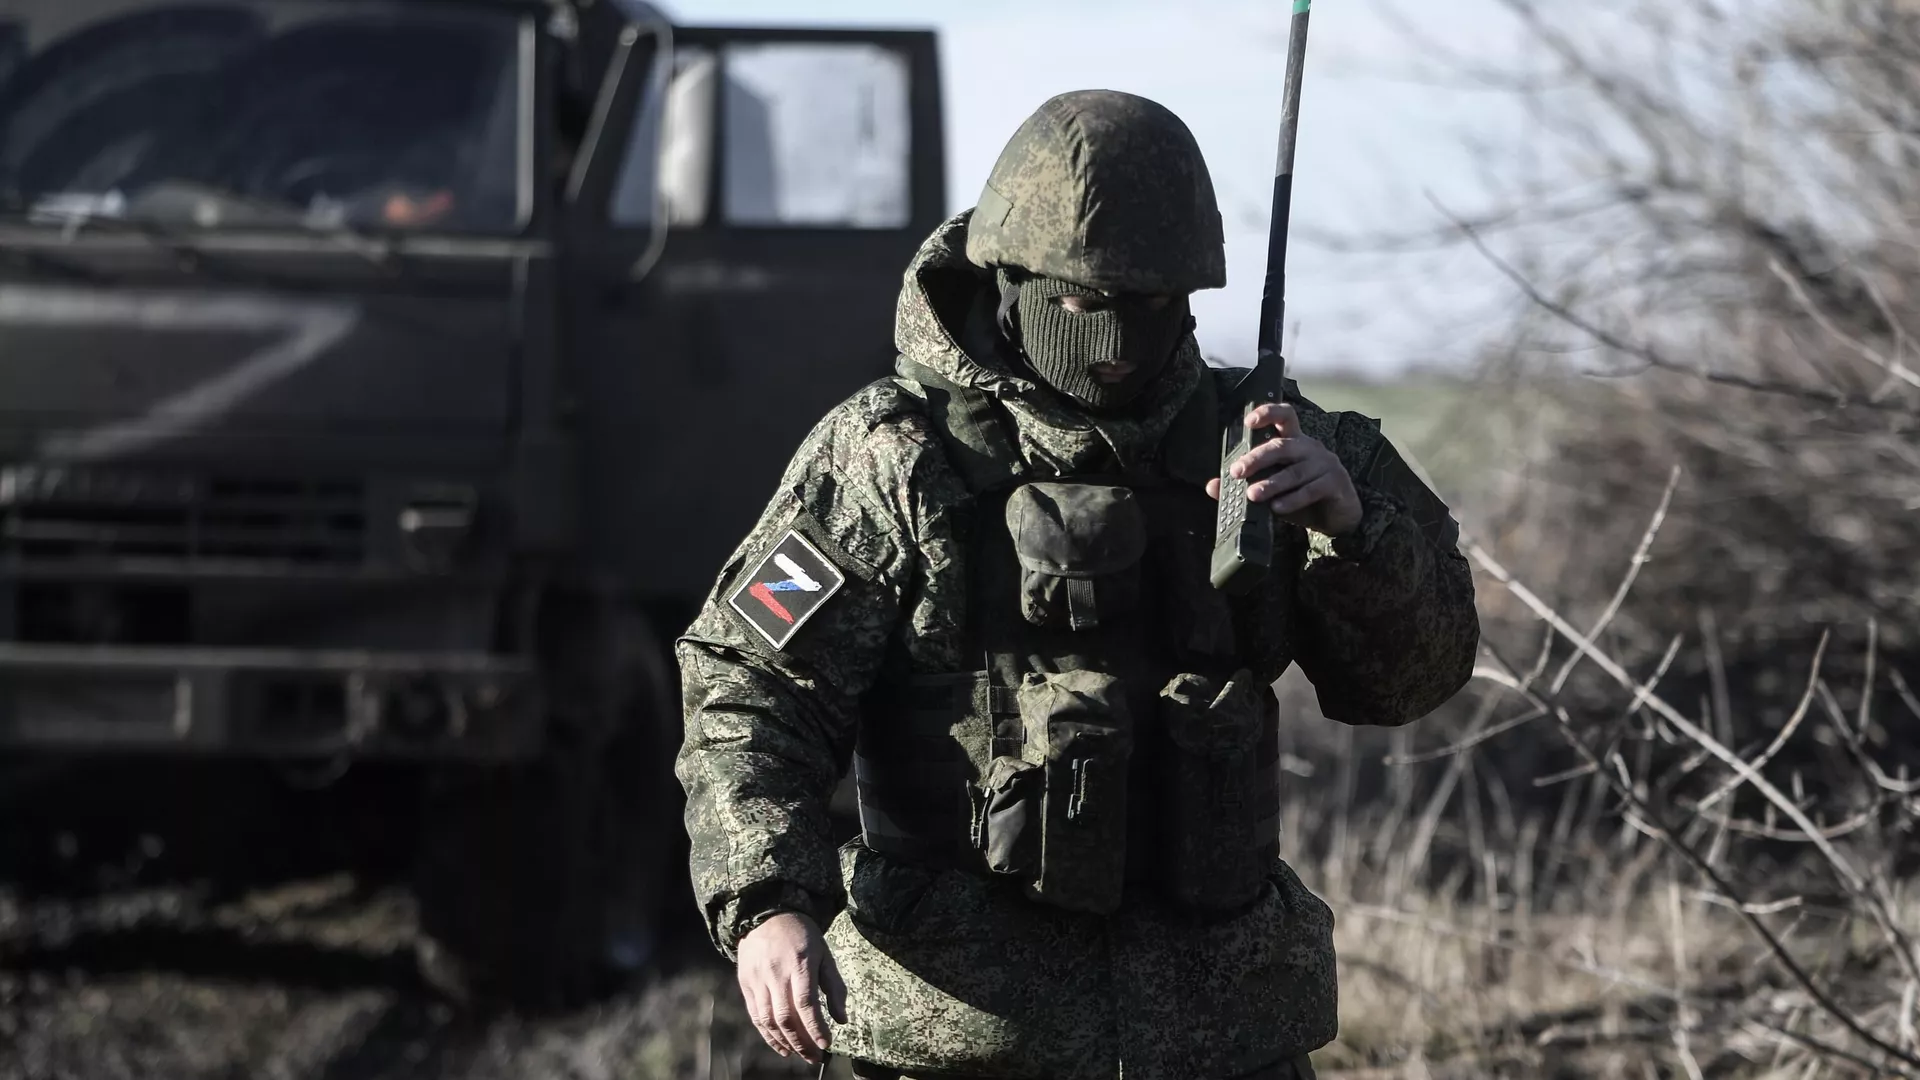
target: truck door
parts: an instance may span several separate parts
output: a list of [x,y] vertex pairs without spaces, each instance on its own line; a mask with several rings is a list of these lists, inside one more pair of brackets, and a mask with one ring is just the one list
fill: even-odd
[[946,214],[939,82],[932,33],[676,28],[670,50],[650,49],[647,84],[628,108],[603,109],[573,185],[566,331],[582,464],[582,540],[596,564],[659,596],[702,593],[763,508],[795,447],[830,407],[892,369],[894,310],[905,266]]

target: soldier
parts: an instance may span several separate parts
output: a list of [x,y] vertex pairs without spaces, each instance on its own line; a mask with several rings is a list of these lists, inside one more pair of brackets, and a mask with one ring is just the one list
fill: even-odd
[[[1467,681],[1479,638],[1471,584],[1452,520],[1366,417],[1324,412],[1296,394],[1249,419],[1279,434],[1232,468],[1279,470],[1248,493],[1281,521],[1277,567],[1253,594],[1231,599],[1208,585],[1226,372],[1209,371],[1191,334],[1190,293],[1224,285],[1223,230],[1206,166],[1188,129],[1164,107],[1131,95],[1093,90],[1047,101],[1002,152],[976,208],[943,224],[910,265],[897,312],[898,376],[869,385],[829,413],[797,451],[762,519],[724,568],[711,599],[680,643],[687,730],[677,769],[687,793],[694,884],[716,945],[736,963],[747,1010],[770,1047],[817,1062],[830,1044],[863,1077],[1210,1080],[1311,1077],[1306,1055],[1337,1033],[1331,912],[1278,857],[1278,706],[1270,684],[1298,662],[1330,718],[1351,724],[1402,725],[1438,707]],[[834,853],[826,808],[849,763],[856,778],[862,836]]]

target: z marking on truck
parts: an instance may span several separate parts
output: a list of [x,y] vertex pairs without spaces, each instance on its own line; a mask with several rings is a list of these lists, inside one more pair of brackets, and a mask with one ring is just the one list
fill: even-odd
[[85,431],[50,435],[37,450],[42,458],[67,461],[94,460],[128,452],[179,437],[318,359],[355,329],[363,316],[359,305],[340,301],[301,300],[254,294],[212,296],[158,291],[108,291],[0,284],[0,325],[74,327],[116,326],[158,331],[283,332],[281,336],[232,367],[196,385],[152,404],[143,416],[115,420]]

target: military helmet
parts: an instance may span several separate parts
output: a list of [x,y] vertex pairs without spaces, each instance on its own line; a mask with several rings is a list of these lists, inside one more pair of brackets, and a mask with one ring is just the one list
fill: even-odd
[[1067,93],[1045,102],[1016,132],[996,162],[970,222],[966,254],[975,265],[1012,267],[1110,293],[1182,294],[1226,285],[1223,223],[1207,167],[1192,132],[1170,110],[1148,99],[1115,91],[1096,90]]

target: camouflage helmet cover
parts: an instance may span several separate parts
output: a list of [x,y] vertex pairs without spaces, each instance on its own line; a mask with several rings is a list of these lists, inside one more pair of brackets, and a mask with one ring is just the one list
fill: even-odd
[[970,222],[966,255],[976,266],[1010,266],[1111,293],[1182,294],[1226,285],[1223,225],[1206,163],[1190,130],[1172,111],[1148,99],[1115,91],[1093,90],[1068,93],[1045,102],[1016,132],[996,162]]

